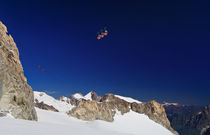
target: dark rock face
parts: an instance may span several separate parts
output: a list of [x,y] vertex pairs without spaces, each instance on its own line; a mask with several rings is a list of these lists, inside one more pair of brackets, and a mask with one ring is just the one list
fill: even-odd
[[201,135],[210,135],[210,128],[209,128]]
[[23,70],[21,63],[19,59],[19,53],[15,43],[11,35],[8,35],[6,26],[1,23],[3,22],[0,22],[0,112],[10,112],[13,117],[22,119],[31,120],[37,120],[37,117],[33,102],[34,95],[33,94],[32,88],[27,84],[27,80],[24,75]]
[[206,106],[205,108],[194,106],[187,106],[179,105],[175,106],[172,105],[168,106],[164,106],[164,107],[166,110],[167,116],[170,122],[171,122],[171,126],[177,131],[178,131],[180,135],[201,135],[204,129],[205,129],[210,126],[210,105]]
[[192,122],[189,123],[199,123],[195,125],[197,129],[198,128],[201,129],[206,127],[209,126],[210,126],[210,105],[209,105],[205,107],[204,108],[201,112],[202,113],[199,113],[196,115],[192,117]]
[[60,112],[52,106],[45,104],[43,103],[45,102],[40,102],[40,104],[36,98],[35,101],[35,107],[37,107],[44,110],[48,110],[56,112]]
[[209,105],[205,107],[204,108],[204,109],[199,112],[195,114],[191,115],[190,119],[187,119],[190,121],[187,121],[186,125],[189,127],[196,127],[194,128],[200,131],[198,132],[202,132],[202,130],[208,128],[206,127],[210,127],[210,105]]

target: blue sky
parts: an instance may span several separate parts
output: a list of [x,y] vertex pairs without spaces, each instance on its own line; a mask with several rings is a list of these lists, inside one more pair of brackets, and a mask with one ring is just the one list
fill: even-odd
[[[195,104],[202,105],[209,104],[210,100],[210,45],[209,6],[207,0],[197,1],[193,0],[163,1],[129,1],[125,0],[107,1],[52,1],[31,1],[1,1],[0,15],[0,19],[8,28],[9,34],[12,35],[19,49],[24,71],[29,83],[34,90],[53,92],[56,97],[63,95],[70,96],[68,95],[79,91],[84,94],[92,90],[101,95],[108,93],[113,93],[132,97],[144,101],[155,99],[160,102],[166,101],[187,104]],[[96,40],[97,32],[106,26],[110,34],[102,40]],[[38,64],[46,70],[43,74],[38,68]]]

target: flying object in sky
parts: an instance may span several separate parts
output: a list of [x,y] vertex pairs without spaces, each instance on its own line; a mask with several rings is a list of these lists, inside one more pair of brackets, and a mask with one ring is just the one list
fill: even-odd
[[45,69],[43,67],[42,69],[40,65],[38,65],[38,68],[43,72],[45,72]]
[[97,37],[98,41],[99,40],[103,38],[108,35],[108,31],[105,27],[102,31],[101,29],[101,32],[98,32]]

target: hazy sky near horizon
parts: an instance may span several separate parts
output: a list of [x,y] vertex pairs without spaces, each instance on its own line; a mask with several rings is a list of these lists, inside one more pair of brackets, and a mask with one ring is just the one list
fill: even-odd
[[[51,92],[54,96],[67,95],[77,92],[84,94],[92,90],[101,95],[108,93],[113,93],[125,96],[129,96],[144,101],[154,99],[160,102],[166,101],[187,104],[205,105],[210,103],[210,22],[209,13],[210,9],[208,0],[180,0],[172,1],[166,0],[162,1],[152,0],[147,1],[135,0],[117,0],[97,1],[77,0],[73,1],[53,0],[32,1],[16,0],[9,0],[7,1],[1,1],[0,15],[0,19],[7,27],[9,32],[13,37],[19,49],[24,71],[29,83],[34,90]],[[101,40],[96,40],[97,32],[104,27],[108,27],[109,35],[105,38]],[[44,68],[46,72],[41,72],[38,65]]]

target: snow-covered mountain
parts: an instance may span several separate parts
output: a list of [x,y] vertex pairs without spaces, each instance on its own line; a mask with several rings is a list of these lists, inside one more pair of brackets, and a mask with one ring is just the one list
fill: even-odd
[[[44,110],[37,108],[36,109],[38,117],[38,122],[15,119],[10,116],[4,117],[0,117],[0,131],[2,135],[48,135],[46,134],[55,135],[60,135],[58,134],[67,135],[71,134],[74,135],[132,135],[172,135],[174,134],[161,125],[157,123],[152,120],[146,115],[137,113],[133,111],[128,112],[123,115],[118,111],[116,113],[114,117],[114,122],[108,122],[99,120],[91,121],[85,121],[77,119],[68,115],[65,113],[75,107],[66,101],[68,97],[63,97],[62,101],[56,99],[50,96],[43,92],[34,92],[34,100],[39,103],[42,102],[57,109],[60,112],[55,112],[47,110]],[[78,99],[93,100],[90,92],[85,97],[80,94],[74,94],[73,96]],[[134,101],[138,103],[142,103],[141,102],[128,97],[116,96],[122,99],[130,102]]]
[[56,99],[51,96],[48,95],[44,92],[39,92],[35,91],[34,93],[34,97],[35,101],[36,99],[40,102],[44,102],[42,103],[52,106],[60,112],[66,112],[73,108],[74,107],[70,104],[66,102],[62,101],[60,101]]

